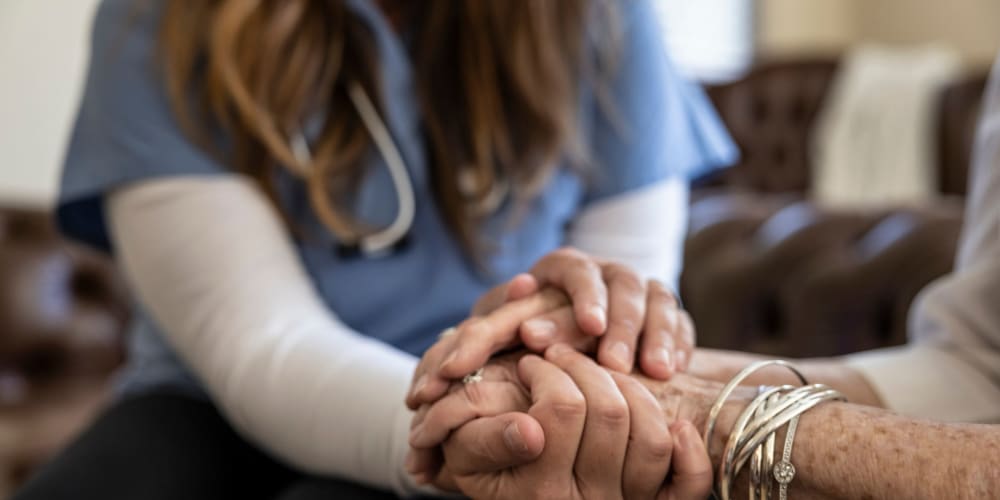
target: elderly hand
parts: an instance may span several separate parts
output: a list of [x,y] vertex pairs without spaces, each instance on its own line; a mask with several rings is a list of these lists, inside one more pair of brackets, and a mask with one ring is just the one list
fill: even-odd
[[[474,498],[642,498],[684,499],[705,498],[711,489],[711,470],[708,456],[695,428],[681,419],[668,426],[664,412],[649,391],[636,379],[604,369],[567,346],[557,345],[547,351],[545,360],[529,354],[518,361],[516,382],[510,378],[511,358],[503,361],[507,366],[484,374],[485,380],[456,389],[423,416],[423,426],[437,419],[451,419],[465,407],[475,407],[474,413],[499,414],[476,419],[457,429],[444,445],[444,465],[432,479],[439,487],[455,487]],[[521,391],[512,390],[519,382],[525,383]],[[416,432],[415,438],[418,442],[423,432]],[[511,411],[525,408],[527,414]]]

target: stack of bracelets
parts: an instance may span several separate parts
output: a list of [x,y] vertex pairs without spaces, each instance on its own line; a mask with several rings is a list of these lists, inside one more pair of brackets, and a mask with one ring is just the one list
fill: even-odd
[[[770,500],[773,489],[772,476],[777,485],[779,500],[786,500],[788,486],[794,477],[795,469],[791,462],[792,448],[799,416],[820,403],[827,401],[846,401],[842,394],[822,384],[809,384],[801,373],[789,363],[781,360],[755,362],[735,376],[723,389],[710,411],[703,437],[707,446],[710,442],[718,416],[725,402],[739,384],[753,373],[765,367],[773,365],[786,367],[796,375],[803,385],[799,388],[787,385],[776,387],[760,386],[757,396],[738,418],[731,432],[715,477],[715,497],[721,500],[729,500],[734,482],[748,462],[750,479],[749,496],[751,500]],[[787,423],[788,428],[780,461],[774,464],[775,433]]]

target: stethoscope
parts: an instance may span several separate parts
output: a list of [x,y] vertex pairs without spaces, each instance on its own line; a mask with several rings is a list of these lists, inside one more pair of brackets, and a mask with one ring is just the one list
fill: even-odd
[[[366,256],[374,256],[383,255],[402,242],[412,227],[415,213],[415,193],[405,161],[390,134],[387,127],[367,94],[360,85],[352,81],[348,86],[348,94],[362,121],[387,165],[395,192],[399,203],[396,216],[392,223],[377,232],[363,236],[357,243],[358,250]],[[302,132],[293,136],[292,143],[293,152],[301,164],[311,164],[312,154],[308,143]]]
[[[378,231],[361,237],[356,244],[358,252],[367,257],[378,257],[390,253],[404,242],[413,225],[415,214],[415,192],[406,163],[387,127],[368,95],[357,82],[351,81],[348,85],[348,94],[364,125],[386,163],[398,201],[398,209],[395,219],[386,227]],[[480,210],[487,212],[495,211],[507,196],[509,186],[507,182],[496,182]],[[302,132],[292,135],[292,149],[297,160],[303,164],[311,164],[312,154],[308,142]],[[459,180],[459,187],[463,194],[469,195],[476,192],[476,179],[471,169],[461,169]]]

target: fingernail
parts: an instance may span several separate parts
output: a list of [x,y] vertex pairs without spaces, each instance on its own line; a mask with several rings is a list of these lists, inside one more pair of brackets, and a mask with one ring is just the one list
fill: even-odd
[[412,474],[416,472],[417,458],[414,453],[411,451],[407,453],[405,464],[405,468],[408,472]]
[[419,377],[412,390],[411,395],[415,397],[419,395],[427,385],[427,374],[424,374]]
[[523,455],[528,452],[527,444],[523,438],[515,421],[506,426],[503,432],[503,438],[507,448],[516,454]]
[[548,348],[547,353],[550,356],[559,357],[567,354],[573,352],[572,348],[565,344],[559,343],[561,344],[554,344]]
[[555,337],[556,327],[555,323],[549,320],[539,319],[533,319],[525,322],[523,326],[534,341],[541,343],[550,343]]
[[671,363],[671,358],[670,351],[664,348],[658,348],[653,351],[652,356],[652,360],[657,363],[660,363],[668,369],[672,371],[674,367]]
[[609,348],[609,355],[624,369],[631,368],[632,360],[631,352],[628,346],[623,342],[616,342]]
[[445,369],[457,359],[459,351],[460,350],[456,349],[450,353],[441,364],[440,367],[443,371]]
[[591,315],[598,321],[601,327],[602,333],[606,328],[606,313],[604,308],[595,304],[594,306],[591,306],[590,311]]

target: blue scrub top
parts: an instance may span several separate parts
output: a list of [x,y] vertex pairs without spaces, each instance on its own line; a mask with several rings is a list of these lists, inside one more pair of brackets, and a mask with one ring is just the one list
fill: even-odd
[[[419,356],[443,329],[464,319],[476,299],[490,287],[528,268],[540,257],[564,243],[566,226],[586,205],[674,176],[693,177],[734,162],[737,152],[701,89],[680,77],[668,59],[662,39],[662,29],[648,0],[622,0],[623,54],[611,90],[626,133],[605,119],[592,95],[584,94],[580,116],[599,172],[585,181],[563,165],[515,226],[509,223],[505,207],[483,225],[481,237],[494,246],[483,270],[467,258],[438,213],[432,195],[412,65],[404,38],[399,37],[371,0],[348,0],[351,6],[370,27],[377,43],[386,122],[406,162],[415,187],[416,213],[408,244],[390,255],[375,259],[338,254],[336,238],[311,214],[303,184],[290,176],[280,178],[280,196],[295,225],[306,230],[295,243],[304,265],[328,307],[351,328]],[[91,60],[86,87],[65,162],[58,213],[61,228],[70,236],[111,252],[102,211],[102,196],[112,189],[137,180],[176,175],[216,175],[230,172],[188,140],[175,121],[155,62],[159,11],[156,4],[137,8],[134,0],[102,0],[93,27]],[[195,380],[167,344],[140,303],[131,326],[129,367],[124,378],[126,391],[166,385],[199,390]],[[354,207],[357,217],[381,227],[396,215],[397,199],[381,156],[373,152]]]

